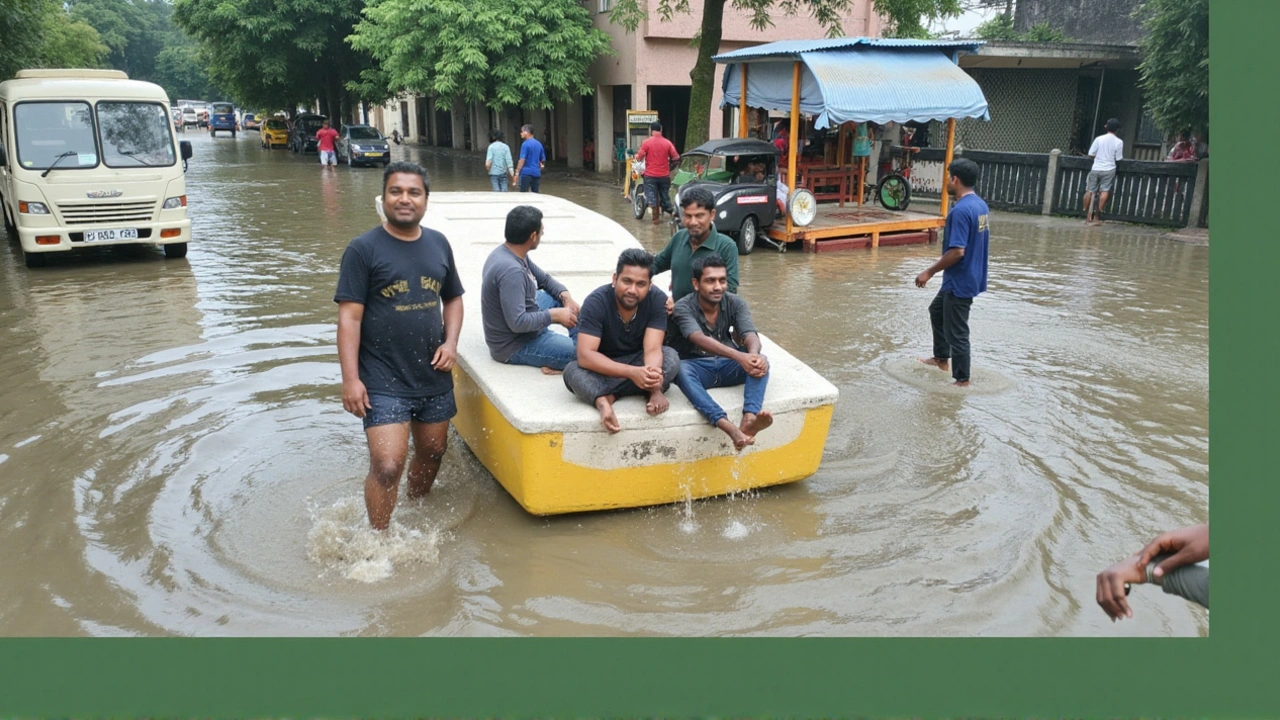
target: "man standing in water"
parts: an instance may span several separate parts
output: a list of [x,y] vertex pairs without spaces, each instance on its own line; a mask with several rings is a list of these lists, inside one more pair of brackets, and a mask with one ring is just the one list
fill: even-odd
[[645,169],[643,174],[646,199],[653,212],[653,225],[659,225],[661,212],[675,213],[670,200],[670,189],[671,163],[679,160],[679,154],[672,143],[663,136],[660,122],[653,122],[650,126],[650,137],[644,141],[635,156],[635,161],[645,163]]
[[541,173],[545,165],[546,155],[543,146],[534,135],[534,126],[530,124],[524,124],[521,129],[522,142],[518,164],[515,172],[519,179],[520,191],[539,193]]
[[[675,382],[701,415],[727,435],[739,451],[754,443],[755,435],[772,425],[772,416],[762,406],[768,380],[769,362],[760,352],[761,344],[746,301],[727,291],[727,272],[723,259],[713,253],[694,260],[692,274],[693,292],[676,303],[673,318],[679,330],[671,335],[681,359],[680,369]],[[742,421],[734,426],[725,412],[707,392],[708,388],[725,387],[745,384]]]
[[617,433],[621,428],[612,405],[619,397],[644,394],[648,396],[646,410],[652,416],[667,411],[669,404],[665,394],[679,371],[680,361],[675,350],[663,345],[667,328],[666,295],[652,286],[652,257],[639,247],[621,252],[612,282],[593,291],[583,302],[578,320],[577,359],[564,369],[564,381],[567,388],[585,402],[594,405],[600,413],[601,423],[609,433]]
[[363,485],[367,511],[372,528],[384,531],[389,525],[412,437],[415,454],[409,463],[407,495],[411,500],[425,496],[434,482],[446,447],[448,422],[456,414],[452,374],[463,317],[462,287],[449,243],[441,233],[421,226],[430,189],[426,171],[416,163],[394,162],[384,170],[383,206],[386,222],[353,240],[343,254],[335,302],[339,304],[338,349],[342,375],[343,408],[363,420],[370,452],[370,470]]
[[915,281],[917,287],[924,288],[930,279],[939,272],[945,273],[942,286],[929,308],[933,337],[933,357],[919,361],[947,372],[949,368],[957,386],[964,387],[970,384],[970,351],[968,318],[973,299],[987,289],[989,230],[989,209],[985,202],[974,192],[979,170],[976,163],[966,158],[953,161],[949,168],[948,187],[957,199],[945,221],[942,257],[928,269],[918,275]]
[[[1092,167],[1086,178],[1086,191],[1083,199],[1086,215],[1085,224],[1101,225],[1100,215],[1107,202],[1115,180],[1118,160],[1122,159],[1123,142],[1116,134],[1120,127],[1119,120],[1112,118],[1105,123],[1106,133],[1094,139],[1089,151],[1089,156],[1093,158]],[[1096,213],[1093,202],[1095,193],[1099,193]]]
[[321,129],[317,131],[316,136],[318,153],[322,167],[330,166],[336,168],[336,141],[338,137],[338,132],[331,127],[328,120],[324,120]]

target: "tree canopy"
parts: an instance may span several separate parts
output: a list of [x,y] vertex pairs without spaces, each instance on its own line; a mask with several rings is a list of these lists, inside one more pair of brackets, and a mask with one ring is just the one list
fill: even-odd
[[590,14],[578,0],[371,0],[349,41],[354,48],[368,52],[379,62],[379,69],[366,71],[361,81],[392,93],[406,91],[486,104],[496,109],[506,106],[550,108],[555,100],[569,100],[593,93],[587,72],[595,58],[612,52],[608,35],[593,27]]
[[[370,56],[352,49],[346,41],[365,6],[364,0],[332,0],[320,4],[307,0],[175,0],[174,20],[187,34],[200,40],[203,59],[212,82],[227,90],[239,103],[265,110],[283,109],[291,113],[319,97],[322,112],[335,118],[351,118],[355,100],[346,86],[372,65]],[[176,64],[180,58],[166,59]]]
[[1141,61],[1138,67],[1145,100],[1158,126],[1171,131],[1192,128],[1202,129],[1207,133],[1209,122],[1209,0],[1146,0],[1137,12],[1143,17],[1144,36],[1140,43]]
[[0,5],[0,80],[9,79],[19,70],[27,68],[56,67],[75,68],[101,66],[110,51],[94,28],[85,22],[74,19],[61,4],[51,0],[8,0]]

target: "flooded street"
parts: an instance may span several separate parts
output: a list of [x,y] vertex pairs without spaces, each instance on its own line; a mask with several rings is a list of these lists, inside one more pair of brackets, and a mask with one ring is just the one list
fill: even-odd
[[[348,240],[375,225],[382,170],[344,167],[322,173],[315,156],[260,150],[256,132],[214,139],[192,131],[195,154],[186,179],[193,240],[187,260],[165,260],[158,249],[71,257],[30,272],[11,242],[0,259],[0,635],[592,635],[1191,636],[1208,634],[1208,613],[1155,587],[1134,588],[1134,619],[1114,625],[1094,603],[1094,576],[1163,530],[1208,520],[1208,248],[1171,242],[1152,229],[1116,225],[1086,230],[1076,221],[994,213],[989,288],[972,310],[975,386],[964,393],[911,359],[931,351],[927,309],[941,278],[922,291],[911,282],[939,253],[936,244],[810,255],[759,248],[741,261],[741,292],[762,331],[840,388],[820,472],[801,483],[747,495],[642,510],[540,518],[525,513],[454,436],[437,484],[425,503],[398,508],[389,541],[366,531],[361,483],[369,465],[360,421],[341,410],[334,295],[339,259]],[[552,172],[541,188],[611,216],[656,252],[668,234],[634,220],[618,189]],[[482,157],[458,151],[394,147],[396,157],[421,160],[433,174],[433,191],[488,189]],[[479,313],[479,288],[467,287],[466,312]]]

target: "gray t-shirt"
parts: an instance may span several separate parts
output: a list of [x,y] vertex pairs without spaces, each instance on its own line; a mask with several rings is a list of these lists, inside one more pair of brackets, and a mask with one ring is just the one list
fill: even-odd
[[679,333],[668,333],[670,344],[679,354],[682,359],[693,359],[712,356],[689,341],[688,337],[697,331],[720,343],[735,348],[740,347],[740,343],[734,340],[743,340],[748,333],[756,333],[748,305],[740,296],[727,291],[723,296],[714,326],[710,325],[699,304],[697,293],[692,292],[674,303],[673,319]]
[[481,306],[485,339],[492,357],[499,362],[505,362],[551,324],[550,312],[539,308],[536,301],[537,290],[542,289],[556,299],[567,288],[529,260],[520,258],[504,244],[494,249],[486,261],[482,273]]

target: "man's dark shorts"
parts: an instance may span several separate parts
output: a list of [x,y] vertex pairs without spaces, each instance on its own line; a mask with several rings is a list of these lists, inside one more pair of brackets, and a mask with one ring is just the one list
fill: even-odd
[[430,424],[449,421],[457,412],[453,390],[439,395],[421,398],[404,398],[385,395],[368,395],[372,409],[367,409],[363,421],[364,429],[382,425],[407,423],[411,420],[419,423]]

